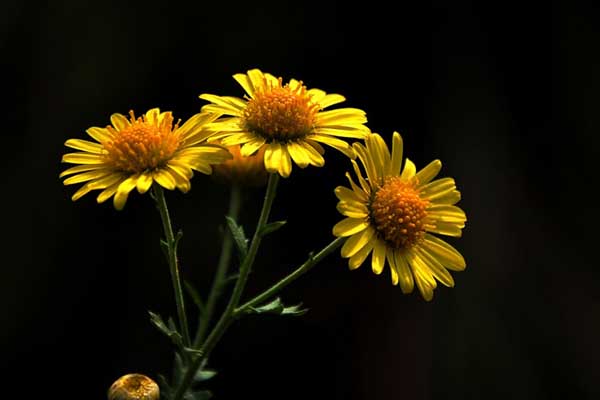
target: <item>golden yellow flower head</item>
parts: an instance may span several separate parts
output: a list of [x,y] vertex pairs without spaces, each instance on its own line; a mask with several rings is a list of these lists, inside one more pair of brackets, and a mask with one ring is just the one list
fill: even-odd
[[263,158],[264,156],[264,148],[258,150],[255,154],[245,157],[241,155],[239,144],[226,148],[232,154],[233,158],[213,167],[213,172],[212,177],[219,182],[229,184],[254,187],[263,186],[267,183],[268,174],[264,166]]
[[131,191],[136,188],[139,193],[146,193],[154,182],[169,190],[177,189],[186,193],[190,188],[190,181],[194,170],[207,174],[212,172],[211,165],[220,163],[232,157],[222,146],[204,143],[212,132],[205,127],[219,116],[211,113],[201,113],[193,116],[181,126],[174,119],[171,112],[161,112],[157,107],[136,118],[132,110],[129,117],[116,113],[111,116],[111,124],[105,128],[91,127],[86,131],[96,142],[78,139],[70,139],[65,142],[66,146],[81,151],[65,154],[62,158],[62,162],[77,164],[61,173],[59,177],[72,176],[64,180],[64,184],[68,185],[86,182],[72,197],[73,202],[92,190],[102,190],[96,200],[101,203],[112,197],[115,208],[119,210],[123,208]]
[[158,385],[153,380],[146,376],[141,374],[127,374],[116,380],[111,386],[108,391],[108,400],[158,400],[160,397],[160,393]]
[[346,100],[340,94],[330,94],[318,89],[307,89],[302,82],[292,79],[285,85],[282,79],[253,68],[245,74],[234,74],[234,78],[246,92],[245,98],[204,94],[199,97],[212,103],[202,107],[202,111],[219,113],[225,115],[210,125],[215,132],[210,140],[220,140],[224,146],[241,145],[241,154],[246,157],[264,148],[264,166],[269,173],[277,173],[287,178],[292,172],[292,161],[302,169],[310,165],[321,167],[325,164],[323,144],[333,147],[351,158],[356,156],[351,146],[343,138],[363,139],[369,132],[368,128],[364,125],[367,121],[364,111],[354,108],[343,108],[326,111],[321,110]]
[[394,131],[392,153],[379,134],[369,134],[364,145],[358,142],[353,145],[366,174],[366,179],[355,160],[351,161],[358,180],[358,185],[347,172],[350,188],[342,186],[336,188],[335,193],[339,200],[337,208],[346,218],[335,225],[332,231],[336,237],[348,237],[341,250],[342,257],[349,258],[349,269],[359,268],[370,254],[373,273],[380,274],[383,270],[387,260],[393,285],[399,284],[404,293],[412,293],[415,283],[425,300],[431,300],[438,281],[449,287],[454,286],[454,281],[448,270],[463,271],[467,265],[461,254],[449,244],[432,234],[460,237],[466,221],[465,212],[455,205],[461,199],[453,178],[434,179],[441,169],[441,162],[437,159],[418,172],[414,164],[408,158],[401,170],[403,148],[401,136]]

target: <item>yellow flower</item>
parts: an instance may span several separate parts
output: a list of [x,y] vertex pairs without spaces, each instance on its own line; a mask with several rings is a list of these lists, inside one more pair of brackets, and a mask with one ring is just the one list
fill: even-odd
[[431,233],[460,237],[466,220],[465,212],[455,205],[461,198],[453,178],[445,178],[434,180],[441,168],[441,161],[435,160],[418,172],[413,162],[407,159],[401,172],[403,146],[401,136],[394,131],[392,153],[379,134],[369,134],[365,141],[366,146],[357,142],[353,145],[366,173],[366,180],[357,163],[352,159],[352,164],[358,180],[357,185],[348,172],[347,175],[351,188],[340,186],[334,190],[339,200],[337,210],[347,217],[334,226],[333,234],[338,237],[348,237],[341,249],[341,256],[349,259],[349,269],[357,269],[371,253],[372,271],[379,275],[383,270],[387,260],[393,285],[400,284],[403,293],[410,293],[416,284],[423,297],[428,301],[432,299],[437,280],[448,287],[454,286],[454,281],[448,270],[461,271],[466,267],[465,260],[455,248]]
[[264,186],[267,182],[268,178],[268,174],[264,166],[263,158],[264,156],[264,147],[258,150],[255,154],[245,157],[240,154],[240,145],[234,145],[227,148],[230,153],[232,154],[233,158],[213,167],[213,173],[211,176],[216,180],[222,183],[244,186]]
[[212,103],[202,106],[202,110],[227,115],[211,124],[217,133],[211,139],[221,139],[224,146],[240,144],[242,156],[249,156],[261,148],[265,148],[264,163],[266,171],[288,177],[292,170],[292,161],[302,169],[310,165],[320,167],[324,165],[323,150],[321,143],[335,148],[351,158],[356,158],[352,148],[346,141],[338,138],[352,138],[363,139],[369,131],[365,124],[367,120],[364,111],[354,108],[343,108],[326,111],[320,111],[325,108],[345,101],[344,97],[338,94],[328,94],[318,89],[307,89],[302,82],[292,79],[284,85],[281,78],[277,79],[272,75],[253,68],[245,74],[236,74],[232,77],[243,87],[247,94],[244,99],[234,97],[203,94],[199,97]]
[[70,139],[65,142],[66,146],[81,151],[65,154],[61,161],[79,165],[68,169],[60,174],[61,178],[70,175],[63,183],[68,185],[86,182],[72,197],[73,202],[92,190],[103,189],[97,198],[99,204],[113,196],[114,207],[119,210],[123,208],[131,191],[136,188],[139,193],[146,193],[154,182],[169,190],[177,189],[186,193],[190,188],[190,179],[193,175],[193,169],[209,175],[212,171],[211,164],[218,164],[232,157],[225,148],[215,145],[202,143],[210,133],[204,128],[219,116],[209,113],[196,114],[182,125],[175,123],[171,112],[162,112],[157,108],[153,108],[141,117],[136,118],[132,110],[129,119],[123,115],[116,113],[111,116],[112,125],[105,128],[91,127],[86,131],[96,142],[78,139]]

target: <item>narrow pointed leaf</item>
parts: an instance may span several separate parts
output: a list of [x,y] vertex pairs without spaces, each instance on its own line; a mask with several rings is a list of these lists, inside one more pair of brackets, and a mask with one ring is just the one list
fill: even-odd
[[245,235],[243,228],[239,225],[236,222],[232,217],[226,216],[226,221],[229,229],[236,244],[238,251],[239,256],[241,260],[245,259],[248,249],[248,240]]
[[272,233],[276,231],[282,227],[288,222],[284,220],[280,221],[276,221],[268,224],[263,227],[259,233],[262,236]]

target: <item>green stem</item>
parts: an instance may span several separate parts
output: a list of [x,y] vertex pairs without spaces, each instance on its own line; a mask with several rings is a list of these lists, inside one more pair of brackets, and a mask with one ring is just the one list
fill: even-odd
[[156,184],[153,187],[154,197],[161,217],[166,241],[171,279],[174,291],[179,322],[182,335],[185,346],[189,347],[191,343],[190,339],[183,294],[179,272],[177,253],[177,241],[174,236],[171,222],[163,189],[160,185]]
[[[215,306],[222,292],[224,285],[225,277],[229,268],[233,244],[232,236],[228,228],[225,226],[223,241],[219,260],[213,281],[206,304],[197,332],[192,348],[198,348],[206,336],[214,312]],[[231,188],[229,207],[227,215],[237,222],[240,209],[241,199],[241,191],[239,186],[234,184]]]
[[273,201],[275,197],[279,177],[278,173],[270,174],[261,212],[248,252],[241,265],[238,279],[226,308],[215,326],[199,350],[201,354],[195,359],[186,372],[175,393],[173,400],[181,400],[184,394],[190,385],[198,369],[220,339],[224,333],[234,320],[234,312],[238,304],[246,284],[248,277],[262,238],[262,232],[267,223]]
[[251,307],[256,306],[268,300],[298,278],[307,272],[320,262],[321,260],[334,251],[347,239],[343,237],[339,237],[334,240],[315,255],[310,255],[307,261],[304,263],[294,271],[271,287],[234,310],[234,316],[238,316]]

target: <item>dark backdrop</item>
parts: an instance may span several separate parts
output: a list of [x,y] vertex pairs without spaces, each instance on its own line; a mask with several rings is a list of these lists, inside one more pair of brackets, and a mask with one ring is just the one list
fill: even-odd
[[[598,157],[599,34],[595,9],[564,2],[542,7],[482,2],[402,2],[389,6],[343,2],[97,2],[57,1],[49,3],[5,1],[0,19],[3,90],[2,172],[3,258],[0,277],[3,389],[20,388],[25,399],[46,397],[103,399],[110,382],[126,372],[143,372],[154,377],[171,369],[171,344],[149,325],[146,310],[175,314],[167,266],[159,250],[160,221],[148,196],[132,195],[124,211],[116,212],[109,203],[98,206],[91,194],[74,203],[69,198],[76,188],[63,186],[58,177],[66,138],[84,138],[87,127],[107,125],[110,113],[159,107],[185,119],[200,109],[199,93],[242,95],[231,75],[254,67],[347,97],[346,105],[365,109],[372,129],[389,139],[393,130],[403,133],[406,153],[421,167],[435,157],[444,161],[442,176],[455,176],[469,220],[462,239],[451,241],[466,257],[468,268],[457,275],[455,289],[439,288],[430,304],[391,285],[387,273],[375,277],[366,266],[351,273],[337,253],[283,293],[287,303],[303,301],[311,311],[301,319],[246,318],[227,333],[210,362],[220,372],[211,385],[219,399],[507,399],[596,398],[600,395],[598,359],[600,334],[596,228],[599,222],[593,165]],[[264,241],[247,291],[255,293],[331,240],[331,227],[338,219],[333,188],[342,183],[349,164],[342,155],[328,148],[326,168],[295,169],[291,179],[282,181],[273,212],[275,219],[288,218],[288,226]],[[205,292],[218,254],[218,227],[226,209],[227,189],[198,174],[190,194],[167,193],[176,226],[184,230],[181,252],[183,274]],[[257,217],[262,191],[253,189],[246,194],[241,220],[250,229]]]

